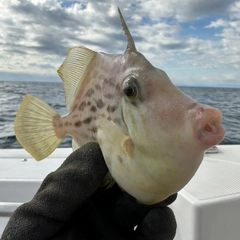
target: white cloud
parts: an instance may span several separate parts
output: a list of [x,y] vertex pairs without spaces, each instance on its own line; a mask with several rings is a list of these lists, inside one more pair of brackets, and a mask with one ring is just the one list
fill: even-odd
[[[232,0],[201,0],[197,1],[187,0],[182,1],[178,0],[149,0],[93,1],[35,0],[0,0],[0,80],[2,72],[16,72],[57,76],[56,71],[66,55],[68,48],[77,45],[83,45],[97,51],[112,53],[122,53],[126,46],[126,40],[121,28],[116,6],[120,7],[135,40],[137,49],[145,55],[154,65],[167,71],[175,83],[192,83],[192,79],[200,84],[205,81],[215,80],[221,78],[226,81],[231,75],[239,80],[240,76],[239,70],[240,66],[240,19],[239,15],[240,1]],[[196,21],[200,21],[209,16],[214,16],[213,22],[206,22],[203,29],[192,24]],[[200,32],[205,29],[214,32],[207,38],[201,37]],[[189,24],[188,35],[183,34],[184,24]],[[218,69],[225,69],[226,73],[218,75]],[[199,34],[191,35],[191,31]]]
[[200,18],[209,14],[225,14],[227,9],[228,9],[232,6],[231,4],[236,2],[236,0],[199,0],[195,1],[191,0],[161,0],[161,2],[154,0],[140,0],[138,2],[141,8],[141,12],[147,14],[154,20],[161,18],[175,18],[179,21],[186,21]]
[[226,27],[230,24],[227,23],[229,22],[222,19],[217,19],[217,20],[210,23],[209,25],[205,26],[205,28],[213,28]]
[[235,15],[236,9],[240,10],[240,1],[237,2],[231,6],[229,11],[230,19],[226,19],[220,18],[215,21],[212,21],[208,26],[207,24],[206,28],[211,28],[220,29],[220,30],[216,35],[220,44],[221,47],[219,52],[220,56],[218,54],[219,60],[218,58],[218,63],[222,63],[222,64],[230,66],[233,68],[238,69],[240,70],[240,40],[239,42],[240,36],[240,15]]
[[240,0],[236,1],[231,5],[229,9],[231,19],[232,18],[238,18],[238,19],[240,18],[239,14],[240,10],[240,1],[238,1]]

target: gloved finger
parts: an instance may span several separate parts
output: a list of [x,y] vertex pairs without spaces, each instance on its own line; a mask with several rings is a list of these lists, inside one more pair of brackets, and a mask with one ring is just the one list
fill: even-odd
[[97,143],[88,143],[83,146],[69,155],[62,165],[54,172],[50,173],[43,182],[37,193],[32,200],[32,204],[38,208],[38,214],[61,220],[67,220],[77,208],[93,194],[100,185],[103,178],[108,171],[100,148]]
[[[108,199],[106,203],[102,204],[98,202],[98,196],[94,196],[89,199],[83,206],[80,210],[78,214],[76,214],[78,223],[80,223],[79,227],[83,229],[84,236],[86,236],[86,239],[111,240],[134,240],[134,233],[132,229],[128,228],[124,228],[115,223],[111,217],[110,213],[109,208],[111,209],[111,202],[109,205]],[[109,196],[112,189],[108,189],[109,193],[105,196]],[[103,194],[107,190],[102,189]]]
[[115,222],[119,225],[123,227],[129,227],[133,229],[136,225],[140,223],[148,212],[150,211],[151,207],[151,206],[138,203],[135,198],[134,198],[127,193],[126,192],[122,194],[122,195],[118,200],[113,211],[113,218]]
[[116,204],[115,208],[113,212],[113,217],[116,222],[120,225],[124,227],[132,227],[132,228],[140,223],[151,209],[161,207],[165,207],[175,201],[177,194],[174,194],[169,197],[165,200],[159,203],[151,205],[148,205],[142,204],[136,201],[136,199],[131,196],[127,193],[126,192],[122,194],[122,195],[118,200]]
[[170,196],[166,199],[161,202],[158,203],[151,206],[160,207],[167,206],[171,204],[175,201],[177,197],[177,193],[174,194]]
[[149,211],[149,212],[144,219],[141,224],[139,224],[137,228],[135,233],[136,235],[135,239],[138,240],[173,240],[175,236],[177,227],[175,217],[172,210],[168,207],[162,207],[158,208],[155,208]]

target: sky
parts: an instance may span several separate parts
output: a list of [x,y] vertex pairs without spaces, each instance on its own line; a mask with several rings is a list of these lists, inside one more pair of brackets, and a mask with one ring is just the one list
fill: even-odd
[[240,0],[140,0],[98,1],[92,0],[88,1],[52,0],[0,0],[0,80],[41,81],[61,81],[57,74],[57,70],[63,61],[70,47],[82,45],[96,51],[117,54],[123,53],[126,49],[127,42],[121,26],[116,6],[119,6],[135,42],[136,48],[155,66],[165,71],[176,86],[197,86],[240,87]]

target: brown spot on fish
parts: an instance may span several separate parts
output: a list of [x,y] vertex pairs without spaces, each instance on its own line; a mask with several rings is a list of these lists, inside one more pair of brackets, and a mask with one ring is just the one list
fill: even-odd
[[123,163],[123,158],[122,157],[118,155],[118,159],[120,163]]
[[77,121],[74,125],[76,126],[74,127],[80,127],[82,123],[81,121]]
[[111,121],[111,117],[108,117],[107,120],[110,121]]
[[88,129],[88,130],[94,133],[98,132],[97,131],[97,127],[95,127]]
[[96,106],[93,105],[90,109],[90,111],[94,112],[98,111],[97,110]]
[[86,102],[83,102],[79,105],[78,109],[79,111],[83,111],[84,109],[87,105],[87,103]]
[[89,135],[85,133],[84,132],[81,136],[86,139],[89,139]]
[[72,123],[70,122],[65,122],[64,125],[67,126],[72,126]]
[[84,125],[85,124],[87,124],[91,123],[91,122],[93,118],[91,117],[89,117],[83,120]]
[[90,106],[91,104],[90,100],[89,102],[88,100],[87,105]]
[[114,112],[116,110],[116,106],[112,106],[108,105],[107,110],[109,112]]
[[96,84],[95,87],[96,90],[101,91],[101,86],[98,84]]
[[101,100],[103,99],[100,99],[96,101],[97,108],[101,108],[100,109],[104,107],[105,105],[103,101]]
[[116,96],[114,94],[110,93],[106,94],[103,96],[108,99],[112,99]]
[[102,81],[104,79],[103,75],[99,75],[98,78],[98,79]]
[[117,83],[115,87],[118,92],[122,91],[121,90],[120,84],[118,82],[118,85]]
[[71,117],[73,118],[77,118],[78,116],[78,114],[75,114]]
[[93,88],[92,90],[91,88],[86,92],[85,96],[91,97],[94,93],[95,92]]
[[107,84],[112,87],[115,87],[115,82],[114,84],[115,81],[111,78],[109,79],[105,78],[104,80],[106,84]]

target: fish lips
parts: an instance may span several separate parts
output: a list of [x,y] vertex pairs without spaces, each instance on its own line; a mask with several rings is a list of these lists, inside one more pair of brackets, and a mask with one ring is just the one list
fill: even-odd
[[196,134],[197,139],[201,142],[205,149],[206,149],[221,142],[223,139],[225,135],[225,130],[222,125],[222,112],[216,108],[211,107],[206,105],[200,105],[195,108],[193,116],[194,120],[193,121],[194,130]]

